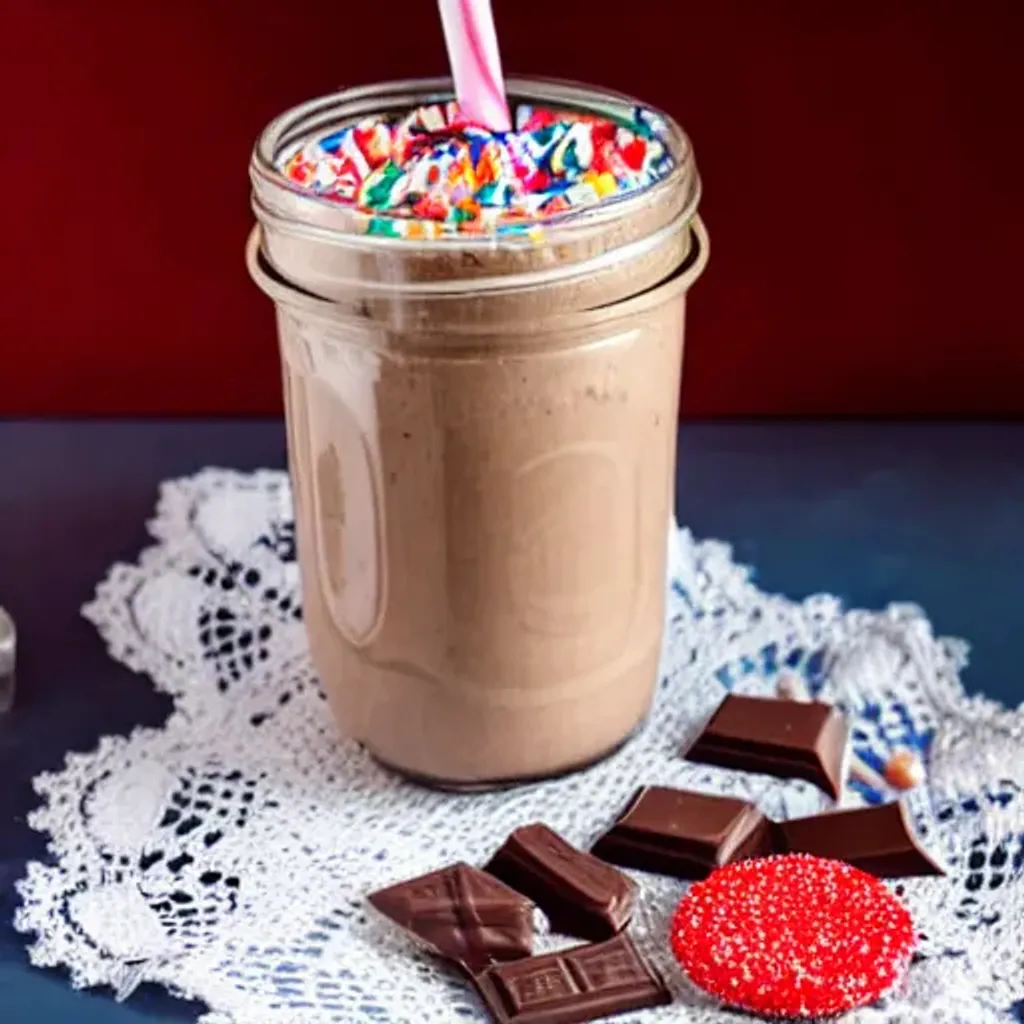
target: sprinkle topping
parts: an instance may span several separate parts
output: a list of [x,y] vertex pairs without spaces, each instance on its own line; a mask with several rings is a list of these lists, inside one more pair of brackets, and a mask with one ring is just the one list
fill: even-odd
[[532,234],[542,221],[644,188],[667,176],[675,163],[665,141],[669,131],[662,117],[645,108],[636,108],[621,122],[593,114],[518,105],[513,131],[497,134],[464,121],[455,102],[418,108],[407,115],[368,118],[306,145],[283,161],[279,169],[294,186],[365,213],[367,233],[420,239],[452,234]]
[[728,1005],[768,1016],[798,1018],[833,1015],[872,1003],[901,979],[909,965],[917,936],[909,912],[882,882],[844,863],[803,855],[790,855],[738,862],[720,869],[690,888],[677,909],[672,926],[671,941],[674,954],[693,983]]

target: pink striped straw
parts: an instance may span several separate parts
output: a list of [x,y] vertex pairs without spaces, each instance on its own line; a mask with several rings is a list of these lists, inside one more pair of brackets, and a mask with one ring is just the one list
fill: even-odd
[[497,38],[490,0],[438,0],[457,99],[462,113],[468,120],[492,131],[508,131],[511,127]]

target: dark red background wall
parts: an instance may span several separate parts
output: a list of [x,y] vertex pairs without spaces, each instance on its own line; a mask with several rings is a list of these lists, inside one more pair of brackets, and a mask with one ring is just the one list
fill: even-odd
[[[713,239],[712,265],[693,296],[684,402],[687,414],[931,414],[1024,412],[1024,319],[1020,306],[1024,218],[1024,4],[1019,0],[884,0],[645,0],[631,5],[587,3],[531,4],[495,0],[507,69],[591,80],[636,93],[675,114],[692,133],[706,185],[705,217]],[[444,70],[439,22],[431,0],[361,3],[266,0],[0,0],[0,83],[4,112],[0,143],[0,414],[271,411],[279,402],[271,307],[245,277],[241,250],[250,223],[246,170],[251,143],[265,121],[289,104],[340,85]]]

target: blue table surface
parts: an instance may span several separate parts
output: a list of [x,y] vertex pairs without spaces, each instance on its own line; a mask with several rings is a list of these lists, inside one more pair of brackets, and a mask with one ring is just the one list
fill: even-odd
[[[1024,685],[1014,646],[1023,624],[1019,586],[1024,575],[1024,424],[749,423],[684,425],[681,431],[677,497],[678,517],[698,535],[731,541],[738,559],[755,566],[761,587],[796,597],[823,590],[858,606],[878,608],[891,601],[914,601],[924,606],[938,631],[966,637],[974,648],[966,685],[1012,705],[1024,701]],[[40,771],[58,769],[67,750],[90,750],[102,734],[127,732],[134,724],[160,724],[170,705],[139,678],[109,659],[95,631],[78,612],[113,561],[133,559],[148,541],[145,529],[160,481],[211,465],[248,469],[285,465],[284,431],[279,421],[0,422],[0,599],[19,624],[19,690],[16,709],[0,723],[0,1016],[4,1024],[117,1024],[194,1021],[201,1009],[148,987],[120,1005],[103,993],[75,993],[62,973],[29,967],[24,940],[11,926],[16,900],[14,886],[29,859],[45,858],[45,841],[26,826],[26,814],[37,802],[29,780]]]

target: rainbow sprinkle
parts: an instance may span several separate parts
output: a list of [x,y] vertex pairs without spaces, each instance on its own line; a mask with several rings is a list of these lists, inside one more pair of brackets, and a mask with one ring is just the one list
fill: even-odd
[[458,234],[534,235],[542,221],[647,187],[666,176],[675,164],[665,141],[668,131],[663,118],[646,108],[635,108],[629,118],[620,122],[596,115],[520,104],[515,112],[515,130],[496,134],[463,121],[454,102],[421,107],[406,115],[366,119],[304,146],[285,160],[279,169],[294,186],[364,213],[369,234],[419,239]]

